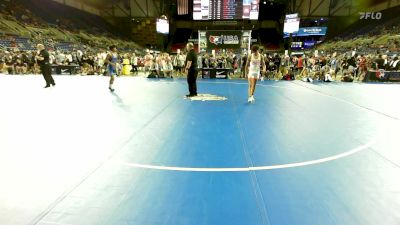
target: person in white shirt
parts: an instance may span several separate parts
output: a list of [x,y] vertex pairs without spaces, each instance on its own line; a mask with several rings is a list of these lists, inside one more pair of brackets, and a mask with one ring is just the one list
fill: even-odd
[[144,57],[144,67],[145,71],[149,71],[151,70],[153,65],[153,61],[154,57],[153,56],[150,52],[149,50],[146,55]]
[[172,75],[173,67],[171,58],[168,53],[165,53],[164,57],[163,70],[165,77],[170,77],[170,78],[174,77]]
[[70,53],[69,53],[65,55],[66,59],[66,63],[69,64],[71,64],[73,60],[72,58],[72,54]]
[[55,61],[57,65],[63,65],[65,60],[65,56],[62,52],[58,51],[56,51],[56,56]]
[[391,69],[392,71],[396,71],[400,70],[400,63],[398,57],[396,57],[398,56],[394,57],[393,62],[391,65],[392,68]]
[[183,74],[184,73],[183,69],[185,65],[185,63],[186,57],[181,53],[180,52],[177,56],[177,69],[180,74]]
[[[259,52],[259,46],[257,45],[253,45],[251,49],[251,54],[248,56],[245,68],[246,70],[246,75],[248,79],[249,84],[248,93],[248,102],[251,103],[255,101],[254,94],[257,80],[261,78],[261,72],[266,72],[266,67],[265,62],[262,55]],[[261,70],[262,67],[262,71]]]
[[[80,50],[78,50],[77,53],[77,59],[79,63],[82,61],[83,52]],[[105,60],[105,57],[104,58]]]
[[138,58],[134,52],[131,57],[132,72],[137,73],[138,71],[137,67],[138,65]]
[[49,63],[51,64],[55,64],[56,59],[54,53],[55,52],[48,52],[50,53],[49,58]]

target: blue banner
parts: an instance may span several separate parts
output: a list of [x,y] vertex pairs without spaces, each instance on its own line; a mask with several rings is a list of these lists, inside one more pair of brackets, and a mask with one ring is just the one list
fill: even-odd
[[[327,31],[327,27],[302,27],[304,28],[299,28],[299,30],[297,33],[293,33],[292,35],[293,37],[298,36],[296,37],[303,36],[322,36],[326,35]],[[284,33],[284,38],[286,38],[290,36]]]
[[299,28],[299,32],[298,32],[297,36],[309,36],[316,35],[321,36],[326,35],[327,29],[327,27],[307,27],[305,28]]
[[304,44],[304,48],[306,49],[313,48],[316,44],[316,42],[314,41],[305,41]]

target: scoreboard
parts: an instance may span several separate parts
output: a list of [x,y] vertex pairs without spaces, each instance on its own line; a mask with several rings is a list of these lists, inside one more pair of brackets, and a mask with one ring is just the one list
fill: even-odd
[[258,20],[259,10],[259,0],[194,0],[193,9],[193,20],[228,20],[243,19]]

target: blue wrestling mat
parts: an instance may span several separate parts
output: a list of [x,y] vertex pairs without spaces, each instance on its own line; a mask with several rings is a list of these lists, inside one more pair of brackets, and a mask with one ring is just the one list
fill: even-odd
[[185,80],[151,80],[127,77],[116,78],[114,94],[107,90],[107,77],[55,76],[57,87],[42,90],[43,78],[39,76],[0,76],[0,95],[2,100],[0,114],[0,175],[2,179],[0,190],[0,224],[71,225],[375,225],[400,225],[400,147],[398,139],[400,132],[399,85],[347,83],[315,83],[272,81],[258,82],[254,103],[247,103],[247,83],[243,81],[219,80],[198,80],[198,91],[201,95],[192,99],[186,99],[187,85]]

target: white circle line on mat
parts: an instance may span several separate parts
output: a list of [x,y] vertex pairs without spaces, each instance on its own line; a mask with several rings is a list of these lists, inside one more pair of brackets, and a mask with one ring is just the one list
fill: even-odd
[[129,167],[136,168],[148,169],[170,171],[175,171],[198,172],[246,172],[255,171],[272,170],[290,168],[301,167],[311,165],[319,164],[347,157],[357,153],[365,150],[372,146],[377,140],[374,139],[363,145],[354,148],[348,151],[335,155],[319,159],[295,163],[282,164],[265,166],[247,167],[218,168],[188,167],[163,166],[159,165],[154,165],[134,163],[125,162],[117,160],[111,160],[110,163],[116,164]]

